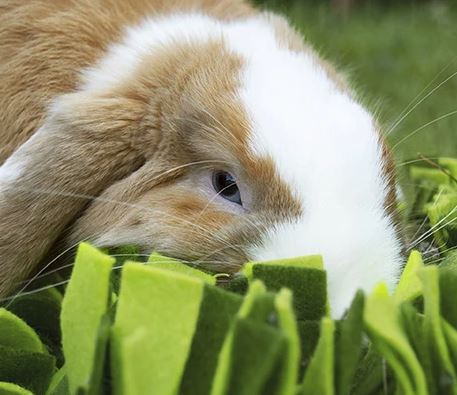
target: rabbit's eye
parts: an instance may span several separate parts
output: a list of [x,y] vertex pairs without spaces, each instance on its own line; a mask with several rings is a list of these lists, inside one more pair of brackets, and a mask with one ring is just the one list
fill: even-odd
[[242,205],[240,193],[239,189],[236,183],[235,179],[230,173],[223,171],[214,171],[212,179],[213,186],[216,192],[222,197],[232,202]]

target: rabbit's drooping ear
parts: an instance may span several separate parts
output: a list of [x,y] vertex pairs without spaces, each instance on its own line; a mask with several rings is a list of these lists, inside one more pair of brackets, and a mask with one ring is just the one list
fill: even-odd
[[76,93],[63,96],[51,107],[48,117],[43,126],[0,167],[0,298],[12,292],[20,282],[30,277],[59,235],[89,201],[114,182],[136,170],[144,161],[144,157],[154,150],[159,138],[157,131],[150,127],[144,130],[140,126],[144,111],[144,103],[128,98],[97,96],[82,93]]

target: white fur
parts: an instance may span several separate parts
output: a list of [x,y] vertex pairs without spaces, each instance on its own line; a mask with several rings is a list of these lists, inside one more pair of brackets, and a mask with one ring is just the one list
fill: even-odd
[[4,198],[4,194],[6,190],[12,187],[22,174],[25,167],[26,163],[24,159],[15,157],[12,154],[0,167],[0,204]]
[[35,134],[31,137],[14,152],[0,167],[0,198],[1,196],[2,189],[4,190],[11,187],[21,176],[24,172],[26,168],[28,161],[28,156],[30,151],[33,150],[33,146],[34,142],[42,132],[42,127],[35,132]]
[[36,132],[9,157],[0,167],[0,200],[2,196],[2,191],[14,187],[14,185],[24,173],[27,167],[29,154],[34,151],[34,145],[39,138],[44,134],[44,128],[39,128]]
[[158,48],[178,42],[195,40],[200,42],[213,38],[223,38],[229,47],[245,60],[240,97],[249,115],[252,126],[251,148],[254,156],[271,156],[282,179],[292,187],[296,197],[302,204],[304,213],[296,222],[280,224],[265,236],[263,245],[252,249],[252,258],[262,260],[318,253],[323,255],[329,279],[329,293],[333,316],[341,316],[357,288],[369,290],[379,281],[385,281],[392,288],[399,273],[399,256],[400,244],[395,235],[392,225],[383,208],[387,185],[383,178],[380,146],[372,118],[359,104],[338,89],[312,54],[292,52],[279,45],[272,28],[265,19],[259,17],[224,23],[199,14],[183,14],[169,17],[147,19],[139,26],[128,29],[122,43],[112,46],[107,55],[93,68],[85,71],[83,90],[103,90],[131,76],[144,54],[151,54]]
[[11,160],[7,160],[0,168],[0,186],[9,184],[17,180],[22,172],[24,165],[23,163],[18,162]]

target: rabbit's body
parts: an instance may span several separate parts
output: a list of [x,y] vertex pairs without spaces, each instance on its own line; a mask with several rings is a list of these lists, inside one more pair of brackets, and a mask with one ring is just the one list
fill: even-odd
[[52,2],[0,2],[0,163],[6,161],[0,169],[0,295],[6,295],[46,263],[45,258],[59,238],[68,247],[85,238],[102,247],[136,243],[148,252],[152,249],[214,269],[233,273],[248,259],[269,259],[316,253],[323,253],[329,275],[330,296],[335,315],[341,314],[357,287],[369,288],[382,279],[393,285],[399,270],[400,243],[394,223],[395,186],[389,156],[373,119],[353,98],[342,79],[304,43],[282,18],[260,13],[241,1],[171,1],[80,0]]

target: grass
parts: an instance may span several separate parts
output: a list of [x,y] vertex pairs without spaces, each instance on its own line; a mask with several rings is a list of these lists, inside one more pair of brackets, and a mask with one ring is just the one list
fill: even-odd
[[[412,101],[416,102],[457,71],[457,7],[438,3],[423,4],[415,6],[373,7],[355,8],[345,19],[322,4],[307,5],[304,1],[298,1],[287,7],[278,5],[279,1],[266,1],[266,6],[283,12],[318,50],[325,57],[347,72],[351,81],[369,108],[377,113],[385,130],[389,129]],[[457,113],[445,116],[457,110],[457,75],[446,82],[419,105],[389,134],[389,141],[398,163],[417,158],[419,153],[432,157],[457,155]],[[440,116],[444,119],[435,122]]]

